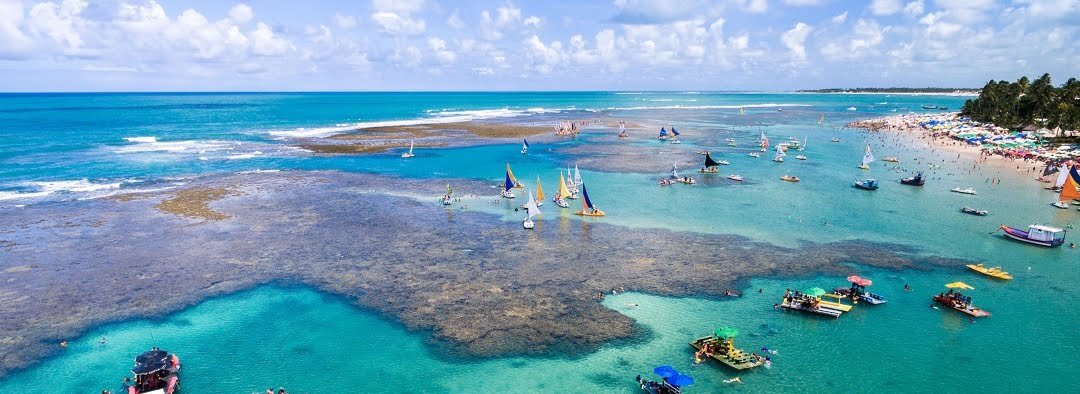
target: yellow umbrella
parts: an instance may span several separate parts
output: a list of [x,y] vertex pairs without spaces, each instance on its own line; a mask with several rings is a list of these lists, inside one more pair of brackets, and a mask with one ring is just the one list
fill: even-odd
[[944,286],[951,289],[961,289],[974,290],[974,287],[958,281],[958,282],[949,283]]

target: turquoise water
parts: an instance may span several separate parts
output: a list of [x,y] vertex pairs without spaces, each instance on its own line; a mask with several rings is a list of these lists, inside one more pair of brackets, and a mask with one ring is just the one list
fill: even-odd
[[[185,389],[195,392],[247,393],[279,385],[300,392],[350,391],[388,378],[406,392],[476,391],[499,392],[633,392],[632,378],[659,364],[671,364],[698,379],[692,391],[848,391],[873,387],[887,391],[1078,391],[1072,372],[1080,346],[1074,326],[1080,316],[1072,306],[1080,250],[1032,248],[990,235],[1000,223],[1023,226],[1035,222],[1064,226],[1080,222],[1080,213],[1049,208],[1053,196],[1024,174],[993,170],[965,173],[971,162],[953,163],[956,154],[916,151],[911,144],[839,127],[855,118],[906,112],[928,102],[959,108],[960,98],[869,95],[616,93],[421,93],[321,94],[0,95],[0,205],[31,204],[58,199],[94,197],[121,191],[176,186],[187,177],[263,169],[325,169],[393,174],[416,178],[470,178],[500,182],[506,161],[528,185],[539,175],[551,194],[557,184],[557,171],[576,160],[558,152],[605,141],[606,135],[585,133],[579,140],[534,142],[528,157],[518,154],[518,141],[475,147],[419,150],[415,160],[401,160],[396,153],[351,157],[312,156],[288,147],[289,137],[324,134],[359,123],[473,118],[548,125],[560,118],[583,119],[600,113],[642,124],[677,124],[684,133],[681,147],[639,137],[625,143],[677,160],[692,172],[702,146],[733,163],[721,172],[742,174],[747,182],[736,184],[694,173],[701,184],[660,188],[655,182],[669,170],[668,165],[649,173],[582,171],[594,201],[610,215],[600,220],[621,225],[743,235],[781,245],[854,239],[889,242],[919,248],[926,253],[1002,265],[1017,278],[1001,284],[958,269],[892,272],[852,266],[852,270],[876,280],[873,289],[890,299],[889,305],[860,307],[836,321],[774,311],[771,307],[783,289],[842,286],[842,278],[757,279],[747,287],[745,297],[735,300],[677,299],[630,293],[608,298],[604,304],[637,320],[650,334],[631,344],[613,344],[578,360],[509,358],[484,361],[446,360],[429,354],[425,333],[413,333],[336,299],[303,289],[262,288],[209,301],[160,321],[133,321],[101,327],[74,342],[64,354],[0,382],[0,392],[34,392],[44,384],[64,392],[87,392],[113,386],[129,367],[131,356],[153,343],[182,355]],[[764,346],[780,350],[772,369],[744,373],[745,386],[726,386],[720,380],[736,376],[714,365],[691,366],[688,341],[720,325],[734,325],[745,334],[737,343],[748,350]],[[954,279],[974,285],[975,302],[995,314],[973,325],[956,313],[928,308],[929,297]],[[877,162],[869,172],[855,169],[868,143],[878,157],[898,155],[907,169],[917,168],[913,160],[946,161],[924,188],[900,186],[895,166]],[[791,136],[809,138],[808,160],[777,163],[744,155],[763,127],[775,144]],[[496,192],[471,200],[470,209],[500,214],[510,223],[520,219],[510,204],[485,204]],[[853,189],[855,178],[876,177],[884,184],[876,193]],[[962,215],[956,211],[965,204],[992,212],[987,218]],[[952,187],[975,187],[980,195],[968,196],[948,192]],[[544,221],[571,214],[546,206]],[[777,179],[788,172],[804,180],[794,185]],[[738,139],[738,150],[721,146],[728,137]],[[750,106],[747,116],[737,116],[738,106]],[[1004,179],[999,186],[986,182],[989,177]],[[916,290],[900,291],[905,282]]]

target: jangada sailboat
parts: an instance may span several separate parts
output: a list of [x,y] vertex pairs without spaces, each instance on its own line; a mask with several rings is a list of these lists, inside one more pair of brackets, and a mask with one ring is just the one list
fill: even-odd
[[784,162],[784,158],[786,155],[784,151],[784,146],[785,145],[781,144],[776,146],[776,154],[773,160],[775,162]]
[[621,138],[626,138],[630,136],[626,133],[625,126],[625,122],[621,120],[619,127],[619,132],[618,137]]
[[666,140],[668,137],[668,133],[664,127],[662,127],[659,133],[658,138],[660,140]]
[[872,153],[869,145],[866,145],[864,156],[861,164],[858,168],[866,170],[870,169],[869,163],[876,161]]
[[559,189],[556,195],[554,196],[552,201],[558,206],[562,208],[569,208],[569,203],[565,200],[571,196],[571,192],[567,189],[566,184],[561,172],[560,170],[559,181]]
[[545,197],[541,184],[540,179],[541,178],[537,177],[536,198],[536,204],[538,207],[543,205],[543,201]]
[[527,212],[527,216],[524,220],[522,224],[525,229],[534,229],[535,224],[532,220],[533,217],[540,213],[537,204],[536,199],[535,201],[531,192],[529,192],[529,199],[525,206]]
[[1050,205],[1052,205],[1058,208],[1067,209],[1069,200],[1080,199],[1080,170],[1078,170],[1078,166],[1073,166],[1067,171],[1061,171],[1067,174],[1066,179],[1061,183],[1058,200]]
[[513,184],[513,188],[522,189],[523,189],[523,185],[519,182],[513,174],[510,167],[509,163],[507,163],[506,166],[506,171],[507,177]]
[[705,157],[704,163],[704,167],[699,170],[700,173],[719,173],[719,168],[717,167],[721,164],[712,159],[710,154],[708,152]]
[[765,152],[767,151],[769,147],[769,143],[768,139],[765,135],[764,131],[762,131],[759,139],[761,148],[760,150],[761,152]]
[[575,213],[575,214],[583,216],[587,216],[598,217],[605,216],[604,212],[597,209],[590,199],[584,184],[582,184],[581,187],[583,198],[583,206],[581,210]]
[[507,198],[511,199],[517,197],[513,194],[512,190],[514,187],[514,182],[508,168],[506,173],[502,192],[501,190],[500,194],[503,198]]
[[410,140],[410,147],[408,152],[402,154],[401,157],[404,158],[411,158],[415,156],[413,152],[414,148],[414,140]]
[[670,142],[673,144],[681,144],[681,141],[677,139],[680,134],[673,126],[671,130],[672,136]]
[[442,199],[441,200],[442,204],[448,206],[452,204],[452,190],[450,185],[449,182],[446,186],[446,193]]
[[578,195],[578,190],[579,190],[577,185],[574,181],[571,175],[571,171],[568,166],[566,177],[566,184],[569,190],[570,194],[571,195],[564,197],[570,199],[577,199]]
[[582,180],[580,172],[578,167],[575,163],[574,172],[574,181],[575,185],[580,185],[582,184]]
[[523,145],[521,151],[519,152],[523,155],[527,154],[528,148],[529,148],[529,144],[527,141],[527,139],[523,139]]

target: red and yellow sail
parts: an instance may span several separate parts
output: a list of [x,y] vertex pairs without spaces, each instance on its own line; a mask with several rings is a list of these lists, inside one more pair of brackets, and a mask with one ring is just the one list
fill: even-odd
[[1074,166],[1069,170],[1069,174],[1066,178],[1065,182],[1062,186],[1059,196],[1059,201],[1066,201],[1074,199],[1080,199],[1080,170],[1077,170],[1078,166]]

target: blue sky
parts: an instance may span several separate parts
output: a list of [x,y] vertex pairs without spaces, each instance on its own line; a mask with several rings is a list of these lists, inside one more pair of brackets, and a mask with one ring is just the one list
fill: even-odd
[[870,86],[927,86],[978,87],[990,79],[1013,79],[1050,72],[1057,83],[1080,75],[1080,0],[742,0],[486,1],[386,0],[349,1],[73,0],[0,0],[0,91],[440,90],[784,90],[806,88]]

